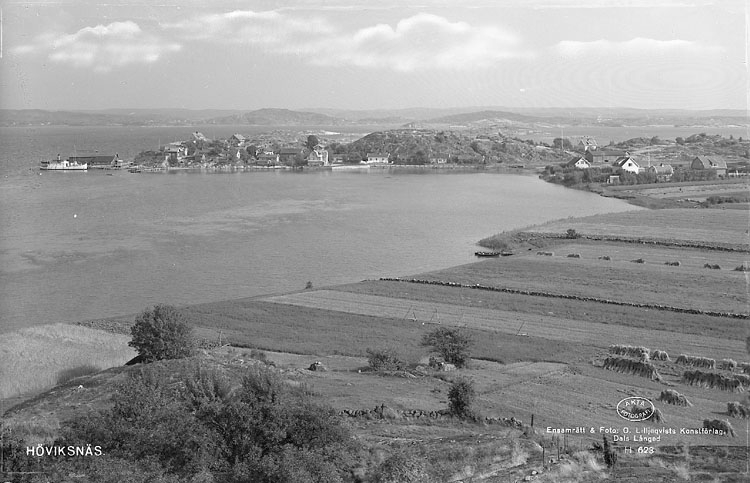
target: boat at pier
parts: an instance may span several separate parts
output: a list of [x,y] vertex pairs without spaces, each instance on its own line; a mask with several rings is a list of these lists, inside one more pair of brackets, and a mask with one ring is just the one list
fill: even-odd
[[88,164],[86,163],[81,164],[76,161],[72,162],[68,159],[62,160],[58,154],[57,160],[47,161],[42,161],[40,167],[41,170],[49,170],[72,171],[84,171],[88,169]]

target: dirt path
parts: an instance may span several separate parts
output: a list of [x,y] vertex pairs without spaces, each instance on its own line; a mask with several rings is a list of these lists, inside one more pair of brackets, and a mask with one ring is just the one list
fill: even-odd
[[660,349],[676,355],[682,353],[705,356],[718,359],[729,357],[740,360],[747,360],[739,324],[737,340],[733,340],[648,329],[627,327],[562,318],[553,315],[543,316],[506,311],[471,307],[328,290],[318,290],[264,298],[265,301],[340,312],[399,319],[409,324],[439,323],[453,326],[460,325],[512,334],[524,334],[534,337],[583,343],[601,347],[618,344],[643,345],[652,349]]

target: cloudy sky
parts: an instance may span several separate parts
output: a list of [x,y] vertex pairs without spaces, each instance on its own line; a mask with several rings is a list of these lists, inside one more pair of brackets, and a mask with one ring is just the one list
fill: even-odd
[[707,109],[720,108],[747,109],[748,97],[747,33],[750,0],[463,0],[374,1],[352,0],[244,1],[144,0],[105,1],[3,0],[2,56],[0,60],[0,107],[17,109],[184,108],[258,109],[263,107],[298,108],[325,107],[353,109],[479,106],[537,107],[618,107]]

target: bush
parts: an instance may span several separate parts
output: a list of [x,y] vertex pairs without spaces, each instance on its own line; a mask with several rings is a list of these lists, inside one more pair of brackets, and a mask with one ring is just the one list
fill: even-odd
[[429,476],[426,470],[426,464],[424,460],[417,456],[410,456],[401,452],[397,452],[382,462],[376,470],[372,478],[373,483],[410,483],[425,482],[429,481]]
[[394,349],[389,348],[377,350],[367,349],[369,367],[376,371],[397,371],[406,369],[406,364],[398,355]]
[[128,345],[136,349],[145,362],[166,359],[177,359],[191,356],[194,351],[194,344],[191,327],[185,322],[184,317],[175,307],[168,305],[156,305],[151,309],[147,309],[135,319],[135,323],[131,330],[132,339]]
[[580,236],[576,231],[576,230],[571,228],[566,231],[566,238],[571,239],[575,239],[580,237]]
[[458,417],[465,418],[473,418],[476,414],[472,407],[476,398],[476,393],[473,381],[464,377],[460,377],[454,381],[450,388],[448,393],[449,405],[449,409],[452,414]]
[[432,351],[437,353],[443,357],[445,361],[453,364],[457,367],[464,367],[470,358],[469,353],[469,349],[472,344],[470,336],[457,328],[440,327],[422,336],[421,346],[431,347]]

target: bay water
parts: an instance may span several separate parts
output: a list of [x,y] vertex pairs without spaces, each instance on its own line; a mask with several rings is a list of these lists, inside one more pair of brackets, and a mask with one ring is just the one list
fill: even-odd
[[[101,152],[118,152],[126,159],[163,141],[188,138],[193,128],[39,128],[0,128],[0,332],[35,325],[134,314],[156,303],[183,305],[304,289],[308,281],[317,287],[388,276],[402,276],[472,262],[477,240],[499,232],[561,218],[636,209],[624,202],[548,184],[534,177],[483,172],[452,172],[448,170],[290,171],[215,173],[130,173],[121,171],[39,172],[39,158],[51,158],[61,151],[64,158],[73,152],[61,148],[80,138]],[[238,132],[233,126],[224,130]]]

